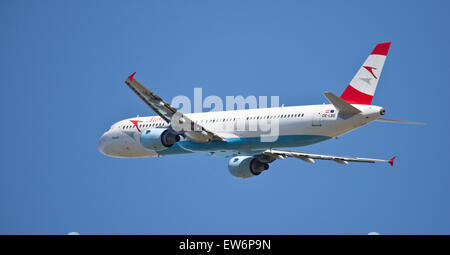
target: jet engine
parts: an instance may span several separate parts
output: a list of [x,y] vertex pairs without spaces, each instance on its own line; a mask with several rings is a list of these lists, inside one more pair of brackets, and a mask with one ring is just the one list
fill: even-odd
[[269,164],[260,160],[260,159],[253,156],[237,156],[230,159],[228,163],[229,172],[234,176],[240,178],[247,178],[252,177],[258,175],[269,168]]
[[154,151],[158,151],[163,150],[170,147],[174,144],[180,140],[180,136],[176,132],[171,129],[156,128],[152,128],[144,131],[141,135],[140,141],[142,146],[146,148]]

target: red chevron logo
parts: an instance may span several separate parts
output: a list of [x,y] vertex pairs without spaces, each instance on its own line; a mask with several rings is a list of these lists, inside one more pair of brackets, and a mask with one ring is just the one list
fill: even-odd
[[373,70],[377,70],[376,69],[375,67],[363,66],[364,68],[372,74],[375,79],[377,79],[377,78],[373,72]]
[[139,128],[138,123],[143,121],[137,120],[130,120],[130,122],[132,122],[135,127],[136,127],[139,132],[141,132],[141,130]]

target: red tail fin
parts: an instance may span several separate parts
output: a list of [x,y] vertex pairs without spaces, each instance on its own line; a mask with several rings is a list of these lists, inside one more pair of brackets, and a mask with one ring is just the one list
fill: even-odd
[[384,65],[384,63],[390,47],[391,42],[386,42],[384,43],[380,43],[376,46],[354,77],[341,96],[341,100],[342,99],[351,104],[364,104],[368,105],[371,104],[376,88],[379,79]]

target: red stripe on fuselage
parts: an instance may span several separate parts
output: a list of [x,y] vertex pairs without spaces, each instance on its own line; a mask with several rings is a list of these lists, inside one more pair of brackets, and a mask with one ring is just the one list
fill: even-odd
[[390,46],[391,43],[389,42],[384,42],[386,43],[381,43],[377,44],[374,50],[372,51],[371,55],[380,55],[387,56]]
[[340,97],[342,99],[347,102],[351,104],[361,104],[370,105],[373,98],[373,96],[364,93],[354,88],[350,85],[348,85],[348,86]]

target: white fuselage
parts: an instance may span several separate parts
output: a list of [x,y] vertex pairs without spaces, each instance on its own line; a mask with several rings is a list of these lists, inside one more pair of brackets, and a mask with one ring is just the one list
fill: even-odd
[[329,104],[315,105],[271,108],[199,113],[185,114],[188,118],[207,129],[215,132],[225,138],[227,142],[199,144],[183,139],[174,146],[161,151],[156,151],[143,147],[140,142],[141,132],[153,128],[168,128],[169,124],[158,116],[139,117],[122,120],[112,125],[110,129],[101,136],[98,146],[99,150],[106,155],[117,157],[147,157],[194,152],[204,152],[217,155],[229,156],[240,154],[248,155],[272,148],[297,147],[315,143],[339,136],[381,117],[382,107],[371,105],[352,105],[362,112],[346,119],[340,115],[333,105]]

